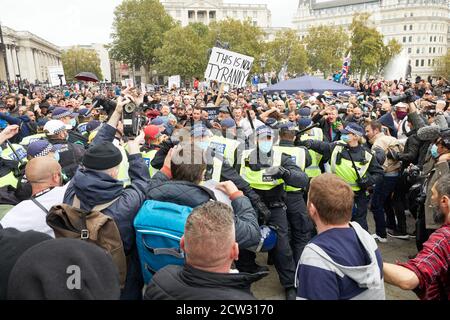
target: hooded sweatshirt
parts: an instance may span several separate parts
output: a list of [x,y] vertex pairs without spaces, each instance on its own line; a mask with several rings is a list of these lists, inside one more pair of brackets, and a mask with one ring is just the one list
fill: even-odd
[[322,300],[385,300],[385,294],[382,265],[382,259],[375,240],[357,223],[351,222],[349,228],[337,228],[328,230],[318,235],[305,247],[297,269],[296,279],[297,299]]

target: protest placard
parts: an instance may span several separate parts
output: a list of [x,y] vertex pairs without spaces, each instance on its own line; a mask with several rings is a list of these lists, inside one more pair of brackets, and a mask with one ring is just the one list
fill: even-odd
[[66,79],[65,81],[64,71],[62,66],[49,66],[47,67],[49,76],[49,81],[51,86],[58,86],[61,84],[60,80],[59,75],[63,75],[62,80],[62,84],[65,85],[66,85]]
[[207,107],[202,109],[208,112],[208,120],[214,120],[219,114],[219,107]]
[[177,75],[169,77],[168,83],[168,87],[171,89],[175,86],[176,88],[180,88],[181,83],[181,79],[180,75]]
[[234,52],[214,47],[212,51],[208,65],[205,72],[205,78],[212,81],[217,81],[221,83],[225,83],[235,87],[244,87],[251,70],[254,60],[254,58]]

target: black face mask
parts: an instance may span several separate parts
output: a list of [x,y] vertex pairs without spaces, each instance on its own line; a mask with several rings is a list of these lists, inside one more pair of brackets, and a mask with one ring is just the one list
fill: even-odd
[[387,114],[387,110],[380,110],[380,115],[382,116],[386,114]]

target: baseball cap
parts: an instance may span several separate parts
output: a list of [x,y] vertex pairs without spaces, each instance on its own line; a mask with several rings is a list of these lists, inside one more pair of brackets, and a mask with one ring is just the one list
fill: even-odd
[[46,140],[39,140],[31,143],[28,147],[27,151],[27,155],[31,157],[32,158],[42,157],[48,155],[50,152],[55,151],[53,145],[51,144]]
[[154,125],[149,125],[144,128],[145,137],[146,141],[153,140],[155,140],[160,134],[160,129],[158,126]]
[[230,112],[226,106],[224,106],[220,108],[219,111],[221,113],[231,114],[230,113]]
[[62,121],[58,120],[51,120],[47,122],[44,127],[44,132],[48,135],[55,135],[60,133],[65,130],[66,130],[66,126]]
[[90,109],[84,108],[82,110],[81,108],[78,112],[79,115],[83,117],[88,117],[90,114]]
[[232,128],[236,127],[236,123],[233,119],[229,118],[222,120],[220,124],[222,128]]
[[269,127],[264,125],[262,126],[261,126],[256,129],[256,133],[257,137],[264,136],[268,136],[273,137],[274,135],[273,130]]
[[346,126],[344,130],[341,130],[341,133],[346,134],[347,134],[351,133],[361,137],[364,136],[365,132],[363,128],[357,124],[351,122]]
[[59,108],[55,108],[52,113],[52,119],[61,119],[68,116],[73,117],[75,117],[79,114],[76,114],[69,110],[70,109],[63,108],[57,107]]

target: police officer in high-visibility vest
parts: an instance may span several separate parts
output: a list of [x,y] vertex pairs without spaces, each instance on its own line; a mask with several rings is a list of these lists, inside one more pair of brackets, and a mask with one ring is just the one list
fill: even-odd
[[[323,157],[321,154],[316,152],[312,150],[309,150],[309,154],[311,158],[311,164],[307,167],[305,171],[310,179],[319,176],[322,172],[320,167],[320,163]],[[304,132],[298,137],[300,141],[311,140],[319,141],[323,141],[324,138],[322,129],[316,127]],[[298,111],[300,116],[298,123],[298,129],[303,130],[307,128],[312,125],[312,120],[310,117],[310,108],[304,108]]]
[[[274,264],[279,276],[281,285],[286,289],[286,299],[295,299],[294,279],[296,266],[291,248],[289,243],[288,228],[288,223],[286,215],[285,190],[285,185],[295,188],[307,189],[309,181],[307,176],[294,162],[290,156],[274,147],[274,131],[269,127],[264,125],[256,129],[257,145],[256,149],[244,152],[240,165],[240,172],[242,177],[248,182],[255,192],[259,195],[271,212],[271,214],[268,224],[277,227],[278,240],[276,246],[271,252]],[[247,267],[254,264],[255,254],[246,250],[241,250],[240,258],[236,263],[237,268],[241,271],[248,272]]]
[[301,141],[300,144],[323,155],[325,159],[329,160],[331,172],[340,177],[351,186],[355,194],[353,213],[353,221],[358,222],[364,229],[368,230],[367,221],[368,200],[367,189],[374,186],[382,180],[384,173],[382,166],[379,164],[376,158],[369,149],[365,147],[363,143],[364,129],[356,123],[349,123],[341,133],[341,140],[333,143],[324,142],[309,140]]
[[[18,178],[19,172],[18,168],[20,163],[16,159],[7,157],[6,158],[2,157],[0,159],[0,187],[6,187],[10,186],[11,187],[16,188],[18,184]],[[8,140],[17,135],[19,131],[19,125],[9,125],[0,132],[0,145],[2,145]],[[26,157],[26,151],[25,154]]]
[[149,170],[150,177],[154,176],[158,170],[151,166],[151,162],[154,158],[156,154],[159,149],[159,140],[158,140],[161,136],[161,127],[154,125],[149,125],[144,128],[145,140],[146,144],[141,148],[141,153],[143,158],[148,166]]
[[[314,226],[308,215],[304,198],[305,189],[296,187],[285,184],[286,197],[285,201],[287,209],[286,211],[291,233],[291,241],[290,241],[295,263],[297,264],[306,245],[311,239]],[[306,168],[310,166],[311,162],[311,157],[306,148],[302,147],[297,147],[293,144],[296,137],[296,128],[293,123],[289,122],[279,126],[280,141],[278,146],[274,146],[274,151],[283,153],[291,157],[293,162],[304,172]]]
[[212,148],[216,154],[219,154],[225,158],[230,164],[234,166],[236,159],[241,155],[238,155],[238,151],[239,147],[243,141],[237,140],[237,133],[236,122],[231,118],[226,118],[220,122],[220,126],[221,130],[211,130],[215,133],[210,139],[210,148]]

